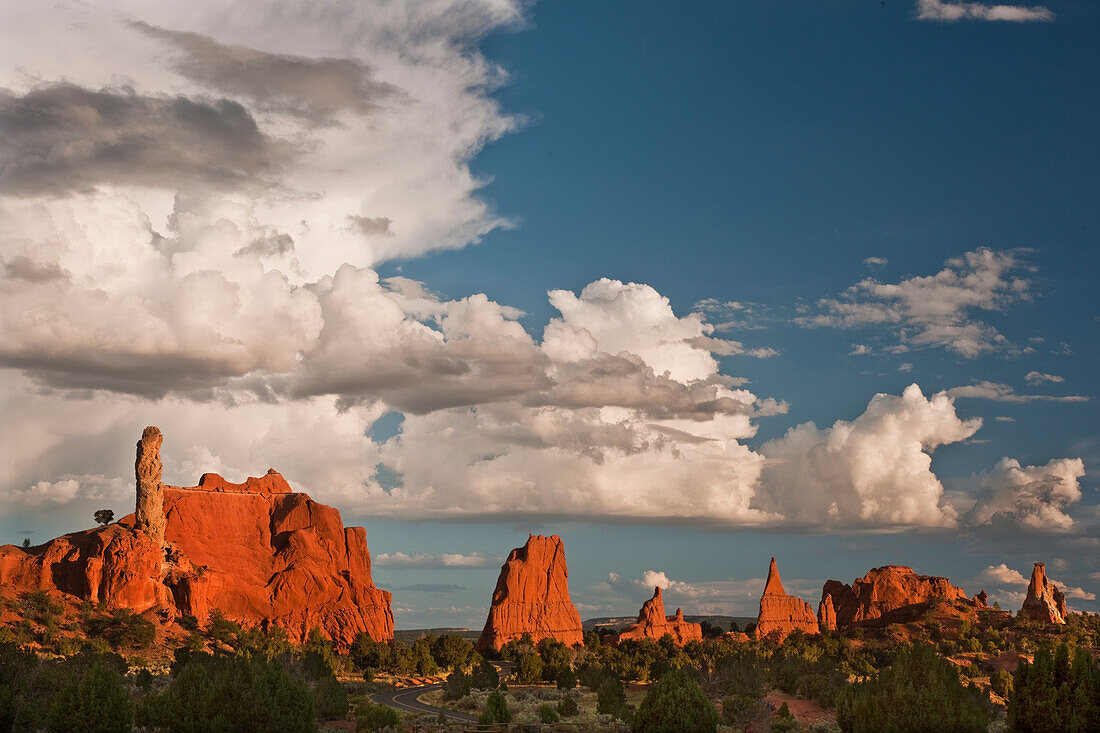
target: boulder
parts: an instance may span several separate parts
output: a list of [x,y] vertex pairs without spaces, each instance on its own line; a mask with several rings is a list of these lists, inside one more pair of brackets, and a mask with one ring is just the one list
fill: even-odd
[[1064,624],[1067,612],[1064,594],[1051,582],[1047,578],[1045,574],[1045,563],[1036,561],[1021,612],[1030,619],[1046,623]]
[[809,604],[800,598],[786,594],[781,581],[775,559],[772,557],[764,590],[761,597],[756,632],[758,639],[776,634],[781,640],[798,628],[808,634],[817,634],[819,630],[818,620]]
[[535,642],[548,637],[557,639],[570,646],[583,644],[582,624],[578,611],[571,601],[568,590],[568,576],[563,543],[557,535],[548,537],[531,535],[523,547],[512,550],[502,568],[494,591],[486,624],[476,646],[480,651],[499,650],[503,645],[528,633]]
[[[361,631],[382,642],[394,636],[390,593],[374,587],[364,528],[344,527],[338,511],[291,489],[275,470],[237,485],[207,473],[196,487],[176,487],[160,483],[159,430],[147,427],[138,449],[138,513],[126,516],[115,524],[66,535],[34,548],[0,546],[0,583],[20,591],[55,590],[114,608],[128,608],[140,613],[157,607],[170,615],[193,615],[203,624],[214,609],[245,626],[283,626],[293,642],[301,642],[315,625],[344,649]],[[161,502],[162,541],[156,540],[156,501],[142,503],[141,492],[155,486]]]
[[977,606],[977,602],[968,598],[964,590],[954,586],[944,577],[918,575],[911,567],[891,565],[873,569],[850,585],[834,580],[827,581],[823,587],[822,601],[829,596],[835,612],[835,621],[838,627],[857,625],[875,626],[914,620],[935,599],[943,599],[950,602],[961,601],[971,606]]
[[702,624],[686,622],[681,609],[677,609],[674,616],[666,618],[661,589],[658,585],[654,590],[654,594],[652,598],[644,602],[639,614],[637,622],[623,630],[619,636],[619,640],[648,638],[658,640],[669,633],[677,645],[681,646],[690,641],[702,641]]

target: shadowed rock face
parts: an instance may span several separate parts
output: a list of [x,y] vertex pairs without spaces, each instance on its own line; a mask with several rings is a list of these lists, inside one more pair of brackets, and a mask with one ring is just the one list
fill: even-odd
[[797,628],[808,634],[817,634],[819,630],[818,620],[809,604],[797,597],[786,594],[779,575],[776,560],[772,558],[764,590],[761,597],[756,632],[758,638],[776,634],[783,639]]
[[1067,611],[1064,594],[1051,582],[1045,576],[1045,563],[1037,562],[1034,566],[1033,571],[1021,612],[1029,618],[1046,623],[1064,624]]
[[161,502],[162,541],[140,526],[137,514],[126,516],[116,524],[67,535],[27,550],[10,545],[0,546],[0,583],[23,592],[39,589],[57,590],[115,608],[193,615],[203,624],[214,609],[247,626],[277,625],[286,629],[292,641],[301,641],[315,625],[344,648],[362,631],[379,641],[392,638],[391,594],[376,588],[371,579],[370,557],[363,527],[344,528],[338,510],[313,501],[307,494],[294,492],[275,470],[236,485],[215,474],[205,474],[197,487],[174,487],[160,483],[159,430],[147,428],[138,451],[138,484],[155,478]]
[[564,545],[558,536],[543,537],[531,535],[524,546],[513,550],[501,569],[485,626],[476,646],[480,650],[498,650],[506,643],[530,633],[535,642],[547,637],[555,638],[570,646],[584,643],[580,615],[569,597]]
[[677,609],[674,616],[666,618],[661,589],[658,585],[654,590],[654,594],[652,598],[644,602],[635,624],[623,630],[619,636],[619,640],[647,638],[660,639],[666,634],[670,634],[677,645],[681,646],[690,641],[702,639],[702,624],[686,622],[681,609]]
[[825,583],[822,594],[822,602],[828,596],[835,611],[835,622],[838,627],[857,625],[877,625],[911,620],[933,600],[939,598],[949,601],[961,600],[977,605],[975,601],[970,600],[962,589],[952,585],[947,578],[918,575],[910,567],[891,565],[873,569],[849,586],[832,579]]

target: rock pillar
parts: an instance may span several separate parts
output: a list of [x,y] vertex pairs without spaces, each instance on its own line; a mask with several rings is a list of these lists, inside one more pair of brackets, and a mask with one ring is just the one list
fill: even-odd
[[165,546],[165,531],[166,521],[163,506],[162,464],[159,453],[163,440],[160,430],[154,426],[149,426],[144,429],[141,440],[137,444],[135,471],[136,475],[136,501],[135,528],[144,532],[161,546]]

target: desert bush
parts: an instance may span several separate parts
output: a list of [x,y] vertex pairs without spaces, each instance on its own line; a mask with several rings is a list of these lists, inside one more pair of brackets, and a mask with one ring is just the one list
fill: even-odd
[[400,723],[400,717],[396,710],[385,705],[363,700],[356,705],[356,732],[377,731],[389,728],[396,728]]
[[937,655],[931,647],[921,645],[901,648],[893,663],[865,682],[852,685],[840,696],[837,707],[838,723],[842,731],[859,733],[888,730],[901,731],[951,730],[961,732],[985,733],[989,723],[989,713],[977,689],[964,687],[954,666]]
[[664,675],[649,690],[633,717],[631,728],[634,732],[655,733],[669,731],[690,731],[701,733],[716,731],[719,719],[714,706],[691,676],[682,670],[673,670]]

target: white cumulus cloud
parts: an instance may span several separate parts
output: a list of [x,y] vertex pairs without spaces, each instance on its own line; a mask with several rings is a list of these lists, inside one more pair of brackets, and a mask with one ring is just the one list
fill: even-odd
[[951,22],[966,20],[1021,22],[1046,22],[1055,20],[1055,14],[1044,6],[994,5],[972,2],[952,2],[948,0],[917,0],[914,13],[917,20]]

